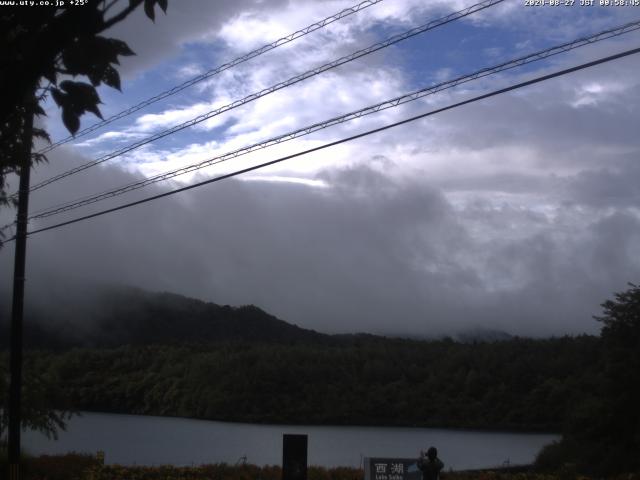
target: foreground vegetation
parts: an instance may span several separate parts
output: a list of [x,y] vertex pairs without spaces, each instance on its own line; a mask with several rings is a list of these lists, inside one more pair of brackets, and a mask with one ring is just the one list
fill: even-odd
[[[24,467],[25,480],[208,480],[281,480],[281,468],[277,466],[238,465],[216,464],[187,467],[163,466],[154,467],[103,465],[93,456],[78,454],[69,454],[58,456],[46,456],[27,458]],[[589,477],[579,476],[569,468],[554,472],[541,472],[524,468],[520,469],[491,470],[460,472],[446,472],[441,475],[442,480],[589,480]],[[330,468],[311,466],[308,470],[308,480],[364,480],[364,472],[360,469],[344,467]],[[607,477],[613,480],[640,480],[640,473],[615,477]],[[0,456],[0,467],[5,467]]]

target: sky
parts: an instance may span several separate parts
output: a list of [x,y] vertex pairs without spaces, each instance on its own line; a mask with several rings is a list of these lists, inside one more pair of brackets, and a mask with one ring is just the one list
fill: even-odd
[[[290,323],[328,333],[359,332],[422,337],[485,329],[535,337],[599,332],[600,303],[640,279],[640,93],[638,54],[451,110],[369,136],[133,208],[31,236],[27,261],[27,303],[57,287],[73,298],[72,284],[126,284],[154,291],[168,291],[221,304],[254,304]],[[639,19],[640,7],[562,5],[526,6],[524,1],[507,1],[404,41],[268,95],[32,193],[31,212],[205,160],[352,111],[462,75]],[[384,0],[353,15],[206,80],[49,153],[49,162],[34,169],[33,184],[334,60],[473,4],[469,1]],[[107,33],[126,42],[138,55],[121,59],[122,92],[100,87],[104,118],[354,4],[348,1],[239,0],[234,2],[174,1],[152,24],[140,10]],[[501,73],[246,155],[84,208],[29,224],[35,229],[312,148],[529,79],[640,46],[640,35],[637,31]],[[12,243],[0,250],[2,294],[8,302],[13,260]],[[67,136],[56,106],[48,102],[43,125],[56,140]],[[0,220],[11,221],[14,212],[4,208]],[[98,121],[85,115],[82,128]]]

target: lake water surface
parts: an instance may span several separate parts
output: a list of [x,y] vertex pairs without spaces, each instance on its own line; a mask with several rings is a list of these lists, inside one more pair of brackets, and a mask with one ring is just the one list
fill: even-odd
[[363,457],[416,457],[420,450],[433,445],[437,447],[447,470],[482,468],[499,466],[508,461],[511,465],[532,463],[539,449],[559,437],[549,434],[503,433],[456,430],[413,428],[260,425],[146,416],[90,413],[69,420],[67,431],[61,433],[57,442],[33,431],[23,434],[23,447],[32,454],[105,451],[105,463],[128,465],[156,465],[163,464],[186,465],[223,462],[234,464],[245,455],[248,463],[260,465],[280,465],[282,458],[282,434],[287,433],[308,434],[308,456],[310,465],[359,467]]

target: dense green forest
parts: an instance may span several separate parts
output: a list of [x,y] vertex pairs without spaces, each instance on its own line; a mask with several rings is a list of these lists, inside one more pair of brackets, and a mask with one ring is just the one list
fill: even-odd
[[27,369],[56,380],[67,400],[55,407],[69,406],[81,410],[179,416],[233,421],[262,422],[435,426],[559,431],[572,406],[588,391],[597,385],[596,365],[598,361],[597,338],[585,337],[544,340],[517,339],[492,343],[457,343],[450,340],[424,342],[370,337],[340,339],[333,343],[294,342],[289,344],[251,342],[169,345],[130,346],[108,349],[77,349],[61,352],[34,351],[30,353]]

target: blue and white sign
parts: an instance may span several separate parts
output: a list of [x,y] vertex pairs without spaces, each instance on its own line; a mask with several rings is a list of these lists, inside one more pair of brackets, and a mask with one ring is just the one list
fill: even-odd
[[417,459],[413,458],[381,458],[365,457],[365,480],[422,480],[421,472],[417,466]]

